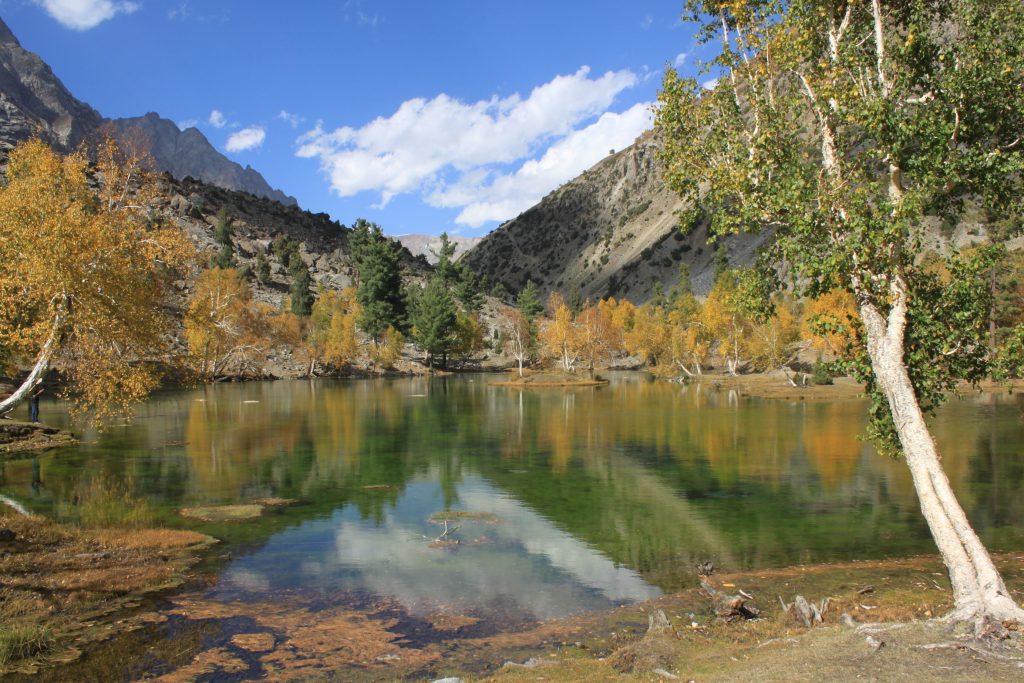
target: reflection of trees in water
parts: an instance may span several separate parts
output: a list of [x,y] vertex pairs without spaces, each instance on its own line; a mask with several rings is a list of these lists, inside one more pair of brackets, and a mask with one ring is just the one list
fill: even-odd
[[[737,566],[807,559],[808,547],[819,556],[855,556],[860,552],[909,552],[929,549],[905,464],[880,457],[858,440],[865,419],[863,402],[730,401],[728,395],[705,387],[625,380],[600,389],[521,391],[489,387],[479,378],[337,382],[282,382],[210,387],[157,397],[145,406],[136,425],[103,434],[99,445],[43,461],[47,496],[70,501],[81,478],[105,477],[130,483],[134,495],[171,506],[197,502],[237,502],[268,495],[302,498],[312,504],[288,514],[321,514],[352,503],[363,518],[380,522],[414,479],[436,480],[440,488],[438,507],[456,506],[465,473],[476,472],[615,560],[654,576],[668,575],[698,559],[711,556]],[[935,432],[951,481],[981,529],[1010,526],[1024,517],[1024,502],[1015,494],[1024,476],[1015,448],[1022,435],[1019,421],[1005,418],[1010,406],[978,408],[977,400],[949,404],[935,422]],[[18,461],[6,464],[6,482],[28,481],[26,466]]]

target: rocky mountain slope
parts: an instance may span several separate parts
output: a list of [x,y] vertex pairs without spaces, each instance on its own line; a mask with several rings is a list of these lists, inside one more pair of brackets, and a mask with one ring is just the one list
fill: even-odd
[[[624,297],[638,304],[649,299],[658,281],[667,293],[678,281],[681,263],[689,267],[692,289],[699,295],[706,295],[713,285],[717,249],[725,248],[731,266],[750,266],[769,235],[738,235],[709,245],[706,226],[699,225],[685,234],[678,229],[679,213],[686,206],[662,181],[661,163],[657,158],[658,143],[653,131],[641,135],[633,145],[603,159],[580,176],[549,194],[538,204],[493,231],[462,258],[471,268],[515,293],[531,278],[545,294],[555,289],[567,295],[576,287],[585,298]],[[961,247],[985,240],[985,226],[975,221],[965,220],[956,226],[944,225],[936,221],[926,227],[922,252],[946,253],[951,246]],[[1024,247],[1024,236],[1008,244],[1011,249]]]
[[[567,293],[577,287],[584,298],[623,297],[638,303],[648,299],[658,281],[667,292],[678,280],[681,263],[689,267],[694,291],[706,295],[712,284],[717,246],[708,244],[705,226],[700,226],[685,235],[678,229],[679,211],[684,208],[679,198],[663,184],[654,133],[644,133],[632,146],[609,156],[573,180],[546,196],[540,203],[496,229],[463,257],[471,268],[516,292],[531,278],[545,294],[555,289]],[[731,264],[751,263],[756,252],[766,237],[746,234],[723,241]]]
[[[266,198],[254,197],[247,193],[220,188],[191,178],[180,180],[165,174],[161,184],[162,199],[156,208],[168,220],[188,234],[199,250],[204,261],[218,252],[221,246],[213,239],[219,213],[223,210],[232,225],[232,247],[239,268],[254,271],[256,255],[262,252],[271,264],[271,278],[265,285],[259,285],[250,277],[256,298],[279,307],[285,302],[291,282],[286,266],[271,252],[270,245],[275,236],[285,235],[299,242],[299,254],[309,268],[314,287],[341,289],[352,284],[355,273],[348,245],[349,228],[333,220],[325,213],[313,213]],[[414,278],[425,276],[430,270],[425,261],[402,247],[400,255],[405,271]]]
[[[0,157],[6,158],[6,154],[15,144],[32,136],[39,136],[61,151],[72,151],[108,121],[86,103],[75,98],[39,56],[24,49],[5,23],[0,19]],[[181,132],[173,122],[151,113],[146,116],[109,121],[121,131],[136,127],[145,135],[158,167],[179,179],[190,176],[219,186],[277,200],[285,204],[296,204],[295,199],[271,187],[259,173],[227,159],[213,147],[201,132],[193,128]]]
[[[414,255],[423,255],[429,263],[434,264],[438,261],[435,255],[441,244],[440,236],[423,234],[408,234],[395,236],[395,239],[408,249]],[[458,260],[483,239],[479,237],[471,237],[449,236],[450,241],[455,245],[454,259]]]

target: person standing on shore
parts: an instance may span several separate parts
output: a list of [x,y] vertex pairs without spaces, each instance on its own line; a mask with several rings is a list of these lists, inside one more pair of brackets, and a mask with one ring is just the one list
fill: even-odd
[[35,423],[39,423],[39,399],[44,390],[44,388],[41,383],[33,392],[29,399],[29,412],[30,422]]

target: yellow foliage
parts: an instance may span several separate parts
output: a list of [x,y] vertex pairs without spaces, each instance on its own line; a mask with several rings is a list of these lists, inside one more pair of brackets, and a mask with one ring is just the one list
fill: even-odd
[[[844,290],[837,289],[805,302],[800,329],[800,336],[811,341],[813,348],[837,356],[841,355],[848,342],[853,338],[852,329],[859,317],[854,297]],[[819,333],[815,326],[823,323],[838,327],[835,331]]]
[[231,362],[258,346],[263,346],[259,337],[262,331],[259,319],[264,318],[253,304],[250,289],[235,269],[213,268],[202,273],[198,279],[184,321],[185,338],[196,368],[200,374],[206,377],[215,377],[223,373]]
[[9,361],[33,360],[41,368],[58,361],[68,377],[77,410],[99,421],[116,413],[126,413],[155,386],[158,378],[149,361],[168,361],[169,300],[173,280],[195,261],[194,247],[180,230],[150,220],[148,203],[156,196],[156,184],[143,155],[124,149],[108,137],[94,151],[95,171],[82,153],[61,157],[39,140],[25,142],[10,153],[6,185],[0,188],[0,331],[0,347]]
[[356,288],[349,287],[340,291],[328,290],[322,292],[312,308],[310,342],[316,357],[333,366],[340,367],[352,362],[357,357],[359,348],[356,330],[356,323],[363,310],[356,300]]
[[793,345],[799,338],[800,325],[791,303],[780,298],[775,303],[775,315],[763,322],[750,324],[748,334],[741,345],[743,352],[756,370],[765,371],[775,370],[789,363],[794,355]]
[[451,348],[451,352],[454,356],[465,358],[484,349],[485,343],[486,327],[475,314],[458,311],[456,317],[456,323],[454,333],[454,341]]
[[562,297],[556,293],[552,293],[548,302],[548,309],[551,313],[552,319],[545,322],[541,327],[539,337],[541,344],[541,351],[544,356],[555,359],[565,372],[573,372],[580,353],[580,344],[572,313]]
[[384,331],[380,343],[372,347],[371,352],[371,358],[375,364],[383,368],[388,369],[392,368],[397,360],[401,357],[405,342],[405,338],[399,330],[390,326]]
[[635,309],[632,328],[624,336],[624,341],[627,352],[643,360],[652,366],[663,366],[671,361],[671,335],[672,331],[665,312],[662,307],[646,304]]

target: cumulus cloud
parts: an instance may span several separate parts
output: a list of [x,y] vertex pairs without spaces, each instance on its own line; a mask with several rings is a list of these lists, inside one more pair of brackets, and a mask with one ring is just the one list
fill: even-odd
[[266,135],[264,128],[260,126],[251,126],[238,131],[230,135],[224,148],[229,152],[238,152],[245,151],[257,148],[264,142]]
[[701,87],[704,89],[711,90],[715,88],[719,82],[719,78],[715,77],[707,80],[701,83]]
[[428,100],[421,98],[406,101],[389,118],[378,118],[359,128],[344,126],[328,132],[319,124],[299,139],[298,157],[318,158],[334,192],[345,197],[368,191],[380,192],[382,206],[398,194],[426,191],[445,203],[455,200],[439,198],[458,196],[458,191],[439,189],[453,173],[456,185],[483,182],[489,165],[514,163],[536,153],[540,148],[573,132],[579,125],[606,112],[618,94],[637,83],[639,76],[628,70],[607,73],[591,79],[589,68],[584,66],[572,75],[561,75],[533,89],[526,99],[517,94],[467,104],[443,94]]
[[214,109],[211,112],[208,118],[208,123],[218,129],[225,127],[229,123],[221,111]]
[[689,57],[689,53],[685,52],[680,52],[675,58],[673,62],[674,65],[677,69],[682,67],[685,63]]
[[139,3],[128,1],[100,0],[35,0],[51,17],[67,28],[82,31],[88,30],[118,14],[132,14],[140,8]]
[[177,127],[182,131],[195,126],[199,123],[196,119],[188,119],[182,121],[176,122]]
[[549,147],[539,159],[528,160],[513,172],[491,174],[481,170],[464,175],[458,182],[431,193],[427,198],[429,204],[442,208],[462,207],[455,222],[471,227],[478,227],[489,221],[499,221],[516,215],[538,202],[543,196],[561,184],[573,178],[602,159],[610,149],[620,149],[632,143],[638,135],[653,125],[651,103],[640,103],[621,113],[606,112],[595,122],[566,136]]

